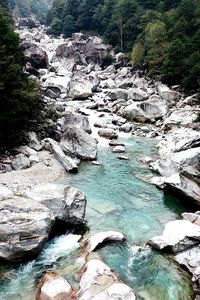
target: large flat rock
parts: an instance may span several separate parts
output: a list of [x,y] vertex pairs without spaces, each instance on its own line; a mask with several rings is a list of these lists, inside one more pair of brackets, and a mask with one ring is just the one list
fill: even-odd
[[0,260],[11,262],[20,262],[34,257],[39,253],[41,249],[48,237],[51,229],[53,225],[55,219],[53,215],[48,208],[41,204],[33,200],[20,197],[14,198],[0,201]]

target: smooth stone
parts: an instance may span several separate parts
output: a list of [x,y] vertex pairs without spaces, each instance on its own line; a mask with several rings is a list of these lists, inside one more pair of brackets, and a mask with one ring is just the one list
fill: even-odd
[[87,300],[91,299],[98,300],[110,300],[114,299],[129,300],[135,300],[135,294],[133,290],[126,285],[119,281],[118,277],[108,266],[98,259],[91,259],[85,264],[84,268],[84,272],[81,278],[80,283],[80,289],[78,292],[78,300]]
[[181,96],[181,94],[179,92],[171,90],[166,85],[161,83],[162,82],[157,82],[156,87],[157,91],[159,95],[159,96],[170,103],[174,104],[178,101],[180,100]]
[[138,88],[131,88],[133,89],[129,89],[128,92],[128,99],[132,99],[134,101],[143,101],[148,99],[148,94],[142,90]]
[[99,136],[110,139],[117,139],[118,137],[118,136],[117,132],[113,129],[106,128],[104,129],[100,129],[98,132]]
[[118,155],[118,159],[120,160],[124,160],[127,161],[131,159],[127,156],[120,155],[119,157]]
[[125,240],[125,238],[123,234],[119,232],[115,231],[104,231],[106,232],[101,232],[94,234],[85,241],[83,247],[84,251],[88,252],[86,253],[90,253],[93,251],[100,245],[106,242],[124,242]]
[[128,91],[126,89],[122,89],[118,88],[119,89],[113,89],[108,91],[108,94],[107,94],[109,98],[113,101],[115,100],[122,99],[127,100],[128,98]]
[[92,165],[99,166],[101,166],[101,163],[97,161],[92,161]]
[[54,272],[47,272],[40,280],[37,287],[36,294],[36,300],[62,300],[71,299],[72,289],[70,284],[62,277],[58,274]]
[[112,139],[109,143],[109,145],[114,147],[117,146],[125,146],[125,144],[115,139],[113,141]]
[[84,81],[86,82],[75,82],[71,84],[69,93],[69,97],[70,97],[74,100],[83,100],[87,99],[92,96],[93,92],[92,91],[92,84],[91,86],[90,82]]
[[117,146],[113,148],[112,152],[115,153],[122,153],[126,152],[125,147],[123,146]]
[[162,235],[161,236],[157,236],[151,239],[148,243],[154,247],[155,249],[159,249],[161,250],[165,249],[169,249],[173,252],[177,252],[185,250],[195,244],[199,243],[200,239],[200,226],[198,226],[186,220],[176,220],[170,222],[165,225],[165,228]]
[[28,46],[26,43],[26,48],[24,52],[24,53],[26,57],[34,68],[38,69],[43,68],[48,68],[49,61],[48,60],[48,56],[45,50],[42,49],[42,48],[35,44],[30,42]]
[[125,108],[122,113],[125,118],[130,121],[136,121],[144,123],[149,121],[154,122],[158,119],[164,117],[167,113],[169,109],[166,101],[165,101],[157,96],[152,96],[152,97],[145,101],[137,102],[135,102],[131,104],[126,107]]
[[70,111],[65,111],[64,116],[61,121],[61,129],[63,133],[67,128],[72,127],[80,128],[87,132],[87,133],[91,134],[92,131],[90,126],[88,117],[87,116],[83,116],[82,114]]
[[17,152],[21,153],[29,157],[32,155],[37,155],[37,151],[33,149],[28,146],[21,146],[17,148],[16,147]]

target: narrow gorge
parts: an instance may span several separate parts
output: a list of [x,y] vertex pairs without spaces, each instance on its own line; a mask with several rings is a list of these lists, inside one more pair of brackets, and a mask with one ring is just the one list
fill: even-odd
[[7,300],[60,300],[64,299],[97,300],[112,299],[135,300],[200,300],[200,213],[198,209],[200,202],[199,160],[200,148],[199,116],[200,108],[197,93],[187,97],[177,85],[169,87],[157,79],[148,77],[144,70],[136,70],[125,54],[117,53],[98,36],[81,33],[73,33],[72,38],[54,37],[48,34],[46,26],[38,24],[36,28],[29,29],[27,18],[19,18],[16,22],[16,31],[19,35],[27,62],[25,72],[37,81],[41,89],[44,105],[41,119],[37,127],[33,124],[32,129],[26,135],[26,143],[13,149],[0,157],[0,300]]

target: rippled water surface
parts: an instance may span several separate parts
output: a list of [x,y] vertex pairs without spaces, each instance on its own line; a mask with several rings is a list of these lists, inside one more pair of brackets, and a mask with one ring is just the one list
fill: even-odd
[[[98,160],[102,166],[95,166],[90,163],[82,163],[78,174],[70,175],[59,179],[60,183],[69,183],[83,191],[87,196],[88,202],[86,216],[91,233],[104,230],[118,230],[125,234],[128,241],[129,246],[108,246],[99,250],[99,253],[109,266],[118,272],[121,278],[137,292],[137,299],[160,300],[192,300],[192,290],[189,276],[174,263],[159,253],[150,250],[136,251],[133,245],[144,245],[150,237],[160,234],[167,221],[177,219],[183,211],[188,210],[183,205],[171,197],[167,196],[146,181],[152,174],[139,160],[146,155],[154,156],[156,152],[155,144],[150,140],[144,140],[140,138],[124,139],[127,151],[130,161],[121,161],[117,158],[118,154],[113,154],[109,148],[99,146]],[[19,268],[7,267],[7,274],[2,266],[0,292],[0,299],[7,300],[16,299],[33,300],[35,278],[43,271],[47,269],[55,269],[72,283],[77,283],[74,275],[78,269],[75,258],[78,250],[78,237],[73,235],[64,235],[48,243],[38,259]]]

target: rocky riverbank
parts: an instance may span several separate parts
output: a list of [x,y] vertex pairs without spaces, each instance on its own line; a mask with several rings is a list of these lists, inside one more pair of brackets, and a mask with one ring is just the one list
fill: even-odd
[[[85,219],[86,197],[79,191],[69,186],[55,186],[48,182],[53,182],[63,172],[68,171],[77,172],[82,160],[89,160],[95,165],[99,165],[98,159],[98,143],[107,143],[112,151],[119,154],[119,159],[128,160],[125,146],[116,139],[122,134],[133,135],[150,138],[156,138],[159,142],[158,147],[160,158],[154,163],[151,158],[143,159],[151,168],[162,176],[153,178],[151,182],[159,187],[185,198],[190,203],[199,205],[200,197],[199,166],[200,138],[198,118],[200,111],[197,95],[186,97],[180,91],[180,87],[175,86],[170,88],[158,81],[148,78],[143,72],[135,71],[125,55],[121,53],[116,55],[110,45],[105,45],[101,39],[95,36],[89,37],[81,33],[74,34],[71,39],[49,37],[46,33],[46,28],[42,26],[29,30],[18,22],[17,27],[27,59],[26,71],[40,83],[45,106],[44,116],[45,122],[37,130],[27,133],[27,144],[12,150],[9,154],[1,158],[0,190],[3,233],[0,248],[0,258],[5,261],[22,261],[37,255],[47,239],[53,227],[60,222],[65,226],[77,226],[84,225]],[[176,258],[180,262],[187,259],[190,255],[190,262],[196,256],[199,238],[199,225],[196,221],[198,217],[198,212],[195,216],[195,234],[190,235],[191,220],[187,221],[188,230],[182,237],[182,223],[174,223],[179,230],[177,243],[184,246],[177,249],[182,259]],[[106,276],[113,278],[111,292],[116,280],[111,270],[100,263],[99,269],[106,269],[106,275],[102,271],[100,281]],[[190,272],[197,274],[198,261],[196,265],[186,264]],[[97,270],[90,266],[92,262],[87,262],[87,270],[93,269],[95,279]],[[87,290],[82,290],[81,295],[93,289],[93,281]],[[127,295],[131,294],[132,300],[135,296],[133,290],[126,290]],[[77,101],[83,101],[77,106]],[[125,300],[129,296],[123,296]],[[109,61],[114,64],[108,65]]]

